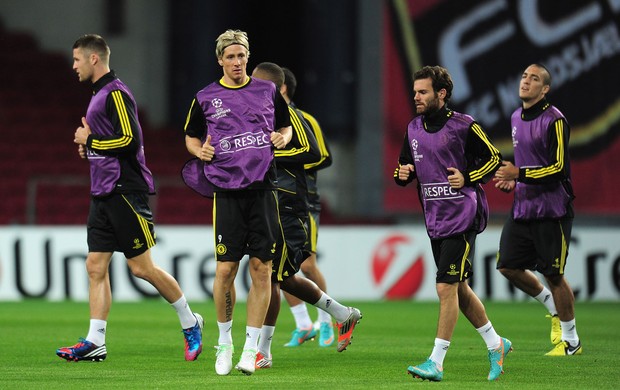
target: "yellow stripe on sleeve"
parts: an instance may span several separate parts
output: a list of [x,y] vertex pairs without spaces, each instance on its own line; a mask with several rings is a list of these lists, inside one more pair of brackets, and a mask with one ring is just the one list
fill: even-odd
[[310,125],[312,129],[318,144],[321,157],[320,160],[314,163],[306,164],[304,166],[305,170],[310,169],[321,164],[329,155],[326,145],[324,137],[322,131],[318,122],[313,116],[303,111],[301,111],[303,115],[306,120]]
[[195,97],[192,101],[190,108],[187,114],[186,120],[183,128],[185,133],[187,131],[187,127],[189,123],[191,116],[192,111],[194,106],[196,102],[196,98]]
[[301,118],[297,114],[293,108],[289,106],[289,112],[291,120],[293,130],[297,136],[299,140],[301,146],[300,148],[282,149],[278,149],[274,151],[274,157],[286,157],[293,156],[308,152],[310,150],[310,146],[307,137]]
[[474,123],[472,129],[477,136],[481,139],[491,152],[491,159],[480,168],[476,170],[470,172],[470,181],[476,181],[481,179],[488,174],[492,172],[495,167],[500,163],[499,150],[491,143],[486,135],[482,129],[478,124]]
[[124,100],[120,91],[116,90],[111,92],[114,104],[116,108],[120,123],[122,136],[120,138],[111,140],[93,140],[92,145],[93,148],[101,150],[106,150],[122,148],[130,144],[133,138],[131,127],[131,125]]
[[538,179],[543,177],[550,176],[563,171],[564,167],[564,139],[563,141],[564,133],[564,123],[561,119],[555,122],[555,133],[557,140],[558,146],[556,152],[556,162],[549,166],[541,168],[534,168],[526,169],[525,174],[526,178]]

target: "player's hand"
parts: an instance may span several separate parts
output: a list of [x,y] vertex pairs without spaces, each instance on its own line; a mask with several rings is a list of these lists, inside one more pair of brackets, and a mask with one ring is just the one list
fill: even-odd
[[500,167],[496,172],[494,177],[500,180],[509,181],[518,179],[519,175],[519,168],[515,166],[509,161],[502,161],[502,165]]
[[215,149],[211,144],[211,135],[207,135],[205,142],[200,150],[199,154],[197,156],[200,160],[208,162],[212,161],[215,155]]
[[82,122],[82,126],[78,127],[75,132],[74,135],[74,143],[81,145],[86,145],[88,137],[91,133],[91,131],[90,127],[87,122],[85,117],[81,117]]
[[399,166],[398,175],[398,179],[402,181],[406,181],[408,180],[410,176],[415,170],[414,166],[411,164],[404,164],[406,165],[401,165]]
[[504,192],[508,193],[512,191],[515,187],[516,185],[516,181],[514,180],[502,180],[495,177],[492,180],[496,182],[494,186]]
[[286,145],[287,143],[285,138],[284,135],[279,132],[275,131],[272,131],[270,135],[270,139],[272,143],[276,149],[283,149]]
[[453,167],[446,168],[449,173],[448,177],[448,181],[452,189],[459,189],[463,187],[465,183],[465,180],[463,175],[458,169]]
[[84,145],[80,144],[78,146],[78,152],[79,156],[83,159],[86,159],[86,147]]

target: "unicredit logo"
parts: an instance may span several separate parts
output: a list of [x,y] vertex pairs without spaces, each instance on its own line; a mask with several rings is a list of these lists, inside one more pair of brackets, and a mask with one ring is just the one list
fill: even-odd
[[379,243],[373,253],[372,264],[372,274],[375,284],[382,287],[385,291],[384,298],[391,299],[408,299],[413,297],[421,287],[424,277],[425,269],[423,256],[419,255],[416,259],[416,254],[411,251],[411,244],[413,240],[406,235],[395,234],[387,237]]

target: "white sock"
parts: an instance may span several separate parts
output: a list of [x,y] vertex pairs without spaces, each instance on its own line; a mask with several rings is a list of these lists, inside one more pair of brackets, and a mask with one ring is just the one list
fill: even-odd
[[571,346],[576,346],[579,342],[579,338],[576,330],[576,326],[575,319],[569,321],[560,321],[561,325],[562,333],[562,340],[569,342]]
[[323,310],[330,314],[337,322],[343,322],[347,319],[350,314],[349,308],[345,306],[334,300],[325,293],[322,293],[321,297],[318,302],[315,303],[314,306]]
[[481,335],[487,346],[488,350],[495,350],[500,347],[501,341],[500,336],[497,334],[490,321],[481,327],[476,329],[480,335]]
[[544,305],[552,316],[558,315],[557,314],[557,312],[552,294],[547,288],[543,286],[543,290],[536,296],[534,298]]
[[255,351],[258,350],[258,342],[261,331],[261,328],[246,326],[246,339],[244,347],[244,350],[250,349]]
[[317,308],[318,317],[318,321],[321,323],[331,323],[332,320],[330,314],[325,311],[319,308]]
[[91,342],[98,346],[101,346],[105,344],[105,338],[107,326],[107,321],[105,320],[91,319],[90,322],[89,331],[86,340]]
[[231,345],[233,344],[232,335],[232,325],[233,321],[232,320],[227,322],[222,323],[218,321],[217,323],[219,330],[219,335],[218,344],[221,345]]
[[258,345],[258,351],[264,355],[265,357],[270,358],[271,354],[270,350],[273,336],[275,332],[275,326],[271,326],[263,325],[260,332],[260,337]]
[[176,311],[178,315],[181,325],[182,329],[190,328],[196,325],[197,320],[190,308],[184,295],[182,295],[177,301],[171,304]]
[[450,345],[450,341],[438,338],[435,338],[434,346],[431,354],[429,358],[434,362],[441,367],[443,366],[443,362],[447,353],[448,349]]
[[312,327],[312,321],[309,315],[306,304],[302,302],[303,303],[290,307],[291,312],[294,317],[297,329],[307,329]]

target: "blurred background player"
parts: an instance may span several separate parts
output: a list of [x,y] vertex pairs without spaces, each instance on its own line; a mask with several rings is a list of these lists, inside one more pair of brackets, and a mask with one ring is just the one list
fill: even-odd
[[156,242],[148,195],[154,193],[153,178],[145,162],[142,130],[138,120],[137,105],[130,90],[109,68],[110,48],[101,36],[91,34],[80,37],[73,45],[73,67],[81,82],[92,82],[93,94],[85,117],[75,133],[74,138],[80,157],[89,159],[91,180],[91,202],[87,225],[88,254],[86,264],[89,282],[90,326],[87,337],[75,345],[58,349],[56,353],[60,357],[70,361],[90,360],[99,361],[106,359],[107,351],[105,341],[108,315],[111,307],[112,298],[109,273],[109,266],[114,251],[122,251],[127,259],[127,263],[133,275],[152,284],[177,312],[185,338],[185,360],[196,360],[202,349],[202,334],[203,320],[200,315],[191,311],[184,295],[176,280],[152,261],[150,249]]
[[[321,205],[317,179],[319,170],[329,167],[332,163],[331,154],[319,123],[313,116],[295,106],[292,100],[297,89],[297,79],[290,69],[282,67],[285,77],[281,90],[283,96],[289,105],[295,108],[301,113],[313,132],[318,144],[320,155],[319,161],[312,163],[305,164],[308,200],[309,218],[310,255],[301,265],[301,270],[306,277],[316,283],[322,291],[327,291],[326,281],[317,263],[317,253],[318,231],[320,220]],[[308,312],[305,302],[285,292],[284,296],[295,319],[296,328],[292,333],[291,340],[284,346],[291,347],[299,346],[307,340],[315,337],[319,331],[319,346],[324,347],[331,346],[335,341],[331,316],[322,309],[317,308],[318,318],[314,325]]]
[[[306,175],[304,164],[318,161],[320,156],[314,135],[298,110],[289,105],[289,110],[293,127],[293,138],[286,148],[275,152],[278,175],[278,190],[279,214],[282,230],[278,238],[273,265],[271,302],[261,332],[256,361],[256,368],[270,368],[272,364],[271,343],[280,309],[280,288],[301,299],[327,311],[336,318],[339,331],[338,352],[344,351],[351,341],[353,331],[362,316],[358,309],[344,306],[324,293],[314,282],[296,275],[303,261],[309,256],[308,248],[308,213],[306,189]],[[281,68],[273,63],[261,63],[253,70],[253,77],[273,81],[280,90],[284,81],[284,74]]]
[[[240,262],[245,255],[249,255],[249,271],[252,282],[247,299],[246,343],[236,368],[248,376],[254,372],[259,334],[270,302],[272,265],[279,228],[276,192],[276,171],[273,148],[282,149],[291,139],[291,123],[287,104],[273,83],[249,77],[246,72],[250,53],[247,33],[237,30],[227,30],[216,39],[216,56],[224,76],[198,92],[192,102],[185,129],[186,147],[191,154],[204,162],[201,173],[213,186],[213,217],[216,258],[216,273],[213,288],[219,334],[215,367],[217,375],[228,375],[232,369],[233,342],[232,337],[233,313],[236,299],[234,285]],[[253,147],[246,147],[249,138]]]
[[[554,356],[578,355],[582,353],[581,343],[576,330],[573,293],[564,276],[574,215],[572,203],[574,197],[570,175],[569,141],[570,129],[565,117],[556,107],[548,103],[546,96],[551,86],[551,74],[542,64],[532,64],[523,72],[519,87],[519,95],[523,105],[512,114],[511,123],[515,164],[505,160],[495,174],[496,187],[506,192],[514,191],[514,201],[511,215],[505,224],[502,232],[498,254],[497,269],[518,288],[539,301],[549,310],[552,323],[550,338],[555,347],[545,355]],[[531,270],[536,270],[544,276],[551,291],[545,287]]]

